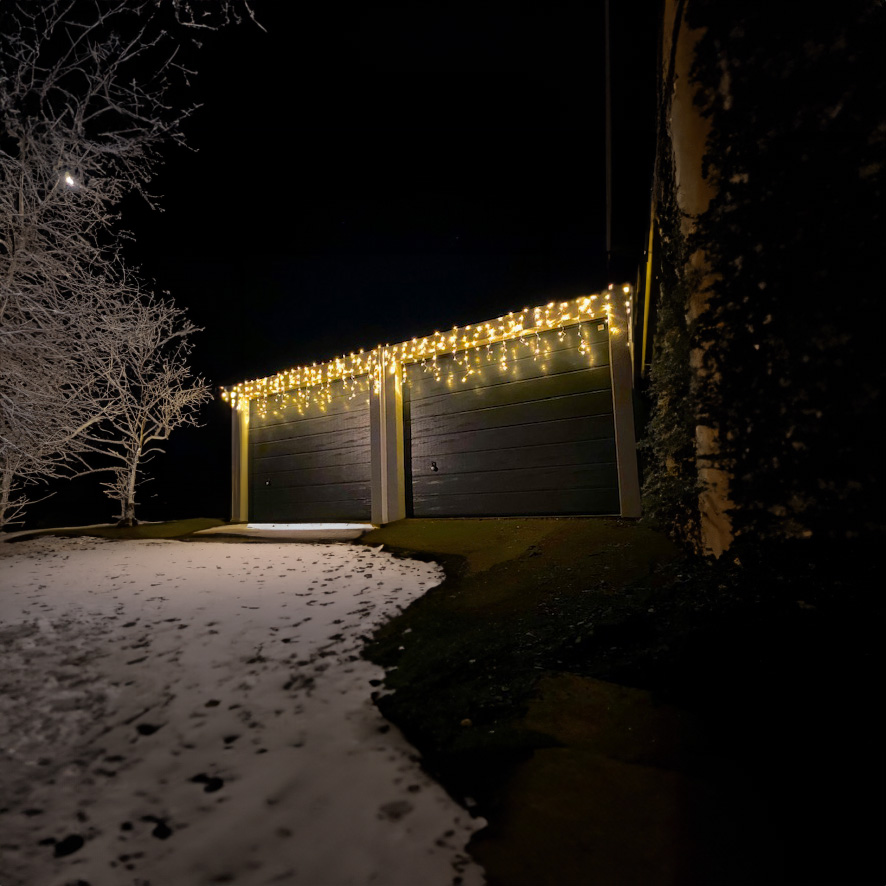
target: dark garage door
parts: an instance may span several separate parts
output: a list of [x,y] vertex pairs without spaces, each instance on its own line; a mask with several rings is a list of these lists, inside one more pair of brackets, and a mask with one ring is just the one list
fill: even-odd
[[300,397],[302,414],[298,411],[298,400],[295,392],[269,398],[266,417],[259,416],[255,401],[251,406],[249,434],[250,521],[258,522],[368,521],[370,517],[370,473],[369,390],[368,379],[364,376],[346,385],[341,381],[309,390],[309,397]]
[[478,350],[439,358],[436,367],[429,363],[407,365],[404,399],[408,492],[415,517],[586,514],[611,514],[619,512],[607,325],[598,321],[517,341]]

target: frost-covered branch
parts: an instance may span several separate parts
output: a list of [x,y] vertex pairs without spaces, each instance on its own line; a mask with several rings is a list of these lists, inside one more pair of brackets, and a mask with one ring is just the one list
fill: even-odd
[[88,468],[84,472],[111,471],[113,479],[103,484],[109,498],[120,503],[119,519],[130,526],[135,520],[135,493],[145,463],[153,453],[162,451],[162,444],[176,427],[198,424],[199,406],[211,397],[209,386],[202,379],[193,377],[188,366],[189,336],[198,329],[172,304],[155,298],[144,297],[131,301],[125,310],[110,318],[102,333],[109,346],[104,372],[99,384],[107,416],[83,437],[83,455],[109,458],[114,464]]
[[106,397],[107,368],[115,359],[108,332],[121,324],[120,311],[139,300],[143,285],[122,260],[121,199],[136,192],[154,206],[148,188],[159,162],[161,145],[184,143],[183,125],[195,107],[187,100],[190,72],[186,59],[204,31],[253,14],[244,0],[220,0],[210,3],[169,0],[5,0],[0,6],[0,405],[0,528],[8,521],[12,501],[22,501],[20,488],[41,478],[58,476],[76,455],[87,434],[119,410],[121,401]]

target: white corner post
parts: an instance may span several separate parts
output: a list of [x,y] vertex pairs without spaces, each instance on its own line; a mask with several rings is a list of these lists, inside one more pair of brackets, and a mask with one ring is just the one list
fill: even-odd
[[633,370],[628,326],[629,318],[625,302],[630,300],[630,293],[625,294],[621,286],[610,291],[609,344],[615,436],[620,508],[621,517],[639,518],[642,512],[636,446],[633,401]]
[[231,523],[248,523],[248,431],[250,400],[238,400],[232,409],[232,492]]
[[377,364],[374,370],[370,407],[371,487],[371,519],[374,524],[381,525],[406,518],[403,413],[401,363],[392,361],[383,348],[379,348]]

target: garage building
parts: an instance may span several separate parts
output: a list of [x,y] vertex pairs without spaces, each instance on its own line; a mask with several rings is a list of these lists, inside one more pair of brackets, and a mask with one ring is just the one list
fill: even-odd
[[226,389],[223,395],[234,407],[233,520],[263,523],[372,521],[378,525],[407,517],[487,517],[538,515],[640,515],[633,421],[630,325],[632,290],[626,287],[531,309],[395,345],[341,357],[319,366],[297,368]]

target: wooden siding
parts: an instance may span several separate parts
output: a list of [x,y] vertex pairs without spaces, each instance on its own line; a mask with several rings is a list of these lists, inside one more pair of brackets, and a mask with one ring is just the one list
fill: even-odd
[[[484,516],[619,513],[619,505],[607,325],[599,321],[506,343],[506,368],[501,367],[502,346],[498,344],[471,352],[439,357],[436,363],[408,365],[403,401],[406,427],[407,491],[414,516]],[[580,351],[581,335],[588,353]]]
[[341,381],[330,384],[328,397],[320,395],[324,388],[314,390],[316,401],[303,405],[301,415],[295,403],[286,404],[289,394],[269,398],[267,416],[261,417],[254,402],[251,406],[249,434],[250,521],[262,522],[368,521],[370,516],[369,382],[365,375],[346,389]]

